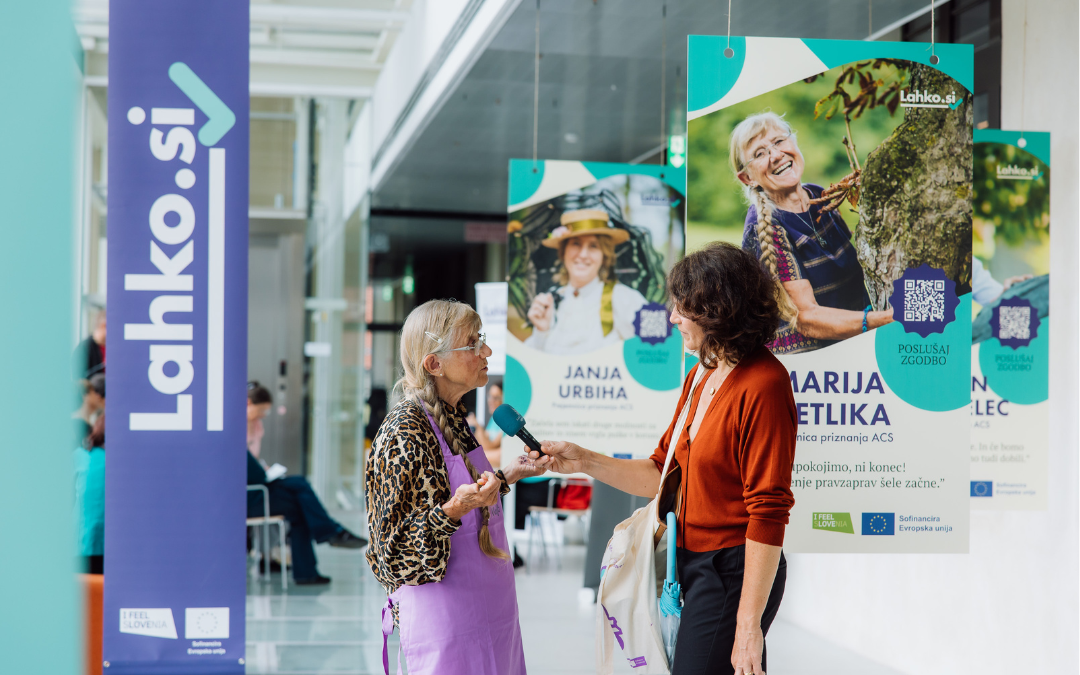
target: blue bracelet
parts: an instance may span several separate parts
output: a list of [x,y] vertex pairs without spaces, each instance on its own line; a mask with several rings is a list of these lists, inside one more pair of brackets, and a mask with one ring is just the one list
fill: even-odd
[[862,332],[864,333],[868,331],[868,314],[871,309],[871,305],[868,305],[864,310],[864,314],[862,322]]

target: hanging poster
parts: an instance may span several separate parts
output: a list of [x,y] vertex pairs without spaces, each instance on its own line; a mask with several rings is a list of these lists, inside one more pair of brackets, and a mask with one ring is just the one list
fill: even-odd
[[109,42],[108,395],[106,407],[108,450],[105,531],[104,672],[113,675],[244,673],[245,667],[245,392],[247,357],[249,6],[244,2],[111,0]]
[[566,438],[598,452],[631,458],[648,458],[669,424],[681,390],[683,354],[681,336],[668,321],[666,274],[683,255],[685,172],[667,166],[558,161],[511,160],[509,182],[507,351],[504,396],[527,419],[529,431],[537,438]]
[[776,281],[784,319],[771,348],[789,371],[800,423],[792,482],[795,500],[784,548],[804,552],[965,552],[968,545],[969,430],[971,290],[973,55],[971,46],[917,44],[757,38],[690,36],[688,58],[688,251],[719,239],[750,250]]
[[1049,300],[1050,224],[1049,220],[1050,144],[1049,133],[975,130],[974,140],[973,298],[971,412],[971,505],[973,509],[1001,510],[1045,510],[1047,506],[1047,481],[1049,438]]

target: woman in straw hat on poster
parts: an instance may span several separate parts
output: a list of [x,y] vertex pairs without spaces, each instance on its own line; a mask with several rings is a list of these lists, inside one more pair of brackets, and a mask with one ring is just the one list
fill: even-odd
[[631,235],[626,230],[614,227],[606,210],[582,209],[564,213],[557,228],[541,244],[558,250],[559,269],[554,278],[561,286],[552,292],[536,294],[527,316],[533,327],[533,333],[524,343],[546,353],[566,355],[584,354],[634,336],[633,322],[637,312],[647,301],[641,293],[617,281],[614,271],[616,246],[627,241]]

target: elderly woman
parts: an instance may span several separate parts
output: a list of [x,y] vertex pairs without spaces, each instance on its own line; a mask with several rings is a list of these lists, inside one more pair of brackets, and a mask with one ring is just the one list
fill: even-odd
[[465,303],[435,300],[417,307],[408,315],[401,335],[401,360],[405,376],[397,383],[405,397],[388,414],[377,434],[366,464],[367,507],[371,544],[366,557],[375,575],[390,595],[383,613],[384,638],[398,625],[401,642],[409,675],[523,675],[525,671],[513,572],[499,499],[518,478],[545,473],[524,457],[508,468],[495,472],[468,427],[462,396],[487,383],[487,359],[493,352],[486,346],[479,315]]
[[769,349],[778,354],[811,351],[892,322],[892,311],[873,311],[864,283],[863,272],[851,242],[852,233],[836,210],[826,213],[810,201],[821,196],[822,186],[802,182],[804,159],[798,147],[796,133],[782,117],[771,112],[762,112],[748,117],[735,127],[730,138],[730,164],[743,189],[749,207],[744,227],[742,247],[758,257],[779,286],[777,294],[783,324]]
[[573,355],[587,353],[634,336],[633,323],[636,313],[647,301],[641,293],[617,281],[614,275],[615,247],[629,239],[628,231],[612,226],[607,212],[600,210],[584,209],[564,213],[560,218],[561,226],[553,231],[542,243],[545,247],[558,249],[560,269],[555,278],[560,287],[553,292],[537,294],[527,314],[534,330],[524,344],[552,354]]
[[[685,595],[672,675],[733,673],[737,675],[761,675],[766,669],[764,638],[776,614],[785,587],[786,565],[781,549],[793,499],[790,487],[797,428],[796,410],[787,370],[765,346],[774,339],[779,319],[773,283],[755,258],[731,244],[713,244],[682,259],[670,272],[671,321],[680,329],[686,348],[699,354],[700,362],[688,375],[671,424],[650,459],[616,459],[581,448],[573,443],[543,441],[544,458],[532,452],[537,465],[562,473],[583,472],[631,494],[648,497],[656,496],[667,453],[674,452],[672,472],[678,471],[680,498],[677,502],[677,573]],[[685,428],[673,428],[689,398]],[[692,387],[699,370],[705,368],[697,387]]]

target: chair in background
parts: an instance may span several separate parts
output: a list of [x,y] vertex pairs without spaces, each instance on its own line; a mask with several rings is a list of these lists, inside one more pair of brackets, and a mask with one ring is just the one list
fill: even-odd
[[[532,566],[532,556],[533,544],[536,537],[540,537],[542,559],[547,559],[547,541],[543,526],[543,515],[548,514],[556,524],[559,516],[571,516],[579,518],[582,524],[583,537],[587,546],[588,539],[590,508],[580,509],[559,508],[555,506],[555,487],[582,486],[591,488],[592,484],[591,478],[583,477],[555,477],[548,480],[548,497],[546,506],[530,506],[528,515],[529,525],[529,544],[526,559],[526,571]],[[561,553],[563,542],[561,537],[557,537],[558,541],[553,542],[555,549],[555,556],[557,569],[561,569]]]
[[[246,518],[247,528],[253,528],[254,540],[253,548],[262,560],[264,570],[263,575],[266,580],[270,580],[270,527],[275,524],[279,529],[279,538],[282,549],[281,564],[282,589],[287,591],[287,580],[288,576],[287,561],[284,552],[287,523],[283,515],[270,515],[268,488],[264,485],[247,485],[248,492],[255,490],[262,492],[263,506],[263,516]],[[258,563],[256,563],[255,570],[258,576]]]

